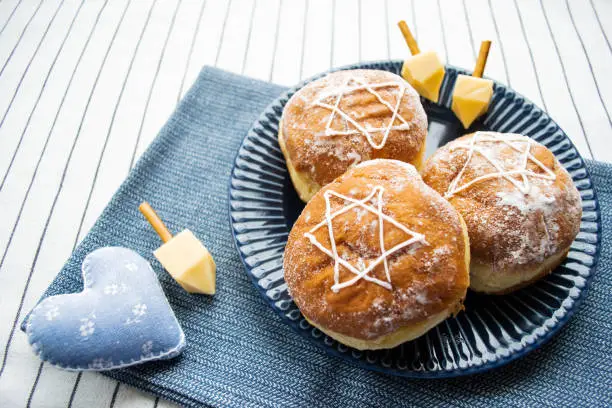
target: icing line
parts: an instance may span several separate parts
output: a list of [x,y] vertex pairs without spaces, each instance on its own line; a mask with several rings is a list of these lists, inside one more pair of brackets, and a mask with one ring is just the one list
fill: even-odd
[[[382,212],[382,199],[384,192],[384,187],[376,186],[369,195],[360,200],[340,194],[332,190],[327,190],[324,195],[326,205],[325,214],[325,220],[316,225],[308,232],[303,235],[310,240],[310,242],[327,255],[334,259],[334,285],[330,288],[336,293],[341,289],[352,285],[362,279],[375,283],[387,289],[392,289],[387,257],[399,250],[417,242],[427,243],[424,235],[411,230]],[[339,256],[337,251],[332,222],[334,218],[356,207],[360,207],[378,216],[379,230],[379,241],[382,254],[365,268],[358,269]],[[387,250],[384,245],[384,221],[389,222],[412,237],[402,242]],[[322,245],[313,234],[317,230],[323,226],[327,226],[330,242],[331,250]],[[333,196],[352,203],[332,213],[330,197]],[[386,281],[370,276],[369,273],[382,262],[384,266]],[[339,274],[340,266],[343,266],[356,276],[341,283]],[[376,208],[365,203],[373,200],[376,195]],[[365,264],[362,258],[359,263]]]
[[[410,128],[410,124],[400,115],[399,110],[400,105],[406,90],[406,85],[396,82],[387,82],[375,84],[369,84],[355,78],[347,78],[337,94],[327,94],[313,103],[316,105],[332,111],[327,121],[324,136],[330,137],[337,136],[342,136],[354,134],[362,134],[373,148],[378,150],[383,148],[387,140],[391,130],[406,130]],[[367,128],[361,125],[340,108],[340,103],[343,97],[350,93],[360,90],[366,90],[377,98],[379,102],[389,109],[392,113],[392,117],[386,127],[372,128]],[[385,100],[382,97],[375,89],[388,87],[397,87],[398,91],[395,107]],[[335,115],[338,115],[357,129],[337,130],[331,128]],[[373,140],[372,133],[385,132],[380,143],[377,143]],[[324,102],[322,100],[330,96],[337,96],[333,105]],[[400,125],[392,125],[397,120],[401,121]],[[357,86],[349,86],[351,82],[357,83]]]
[[[492,178],[503,178],[513,184],[522,194],[528,194],[530,187],[529,177],[539,178],[551,181],[556,180],[556,175],[547,167],[536,158],[531,152],[532,140],[524,136],[517,135],[512,137],[502,138],[494,133],[484,132],[477,132],[468,143],[459,143],[451,147],[451,150],[456,149],[468,149],[468,156],[463,166],[457,175],[451,182],[445,194],[445,198],[449,198],[477,183]],[[486,142],[503,143],[522,154],[522,167],[511,170],[506,170],[498,160],[489,156],[486,151],[477,145],[478,142]],[[475,153],[478,153],[497,170],[497,172],[481,175],[460,186],[457,186]],[[535,173],[527,168],[529,160],[535,163],[538,167],[546,172],[546,175]],[[516,146],[516,142],[525,144],[524,151]],[[521,176],[522,184],[512,176],[517,175]]]

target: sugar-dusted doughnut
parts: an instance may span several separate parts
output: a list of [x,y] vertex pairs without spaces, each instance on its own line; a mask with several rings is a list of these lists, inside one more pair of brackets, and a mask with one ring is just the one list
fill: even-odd
[[319,191],[309,202],[291,230],[284,256],[284,275],[290,293],[306,319],[325,333],[346,345],[359,349],[375,349],[390,348],[420,336],[452,314],[460,311],[469,283],[469,244],[466,227],[457,211],[435,191],[426,185],[412,165],[394,160],[380,159],[361,163]]
[[579,230],[582,211],[580,197],[568,173],[550,151],[546,147],[523,135],[488,132],[476,132],[452,141],[440,149],[427,161],[422,172],[424,181],[450,201],[463,217],[468,227],[471,245],[471,287],[474,291],[503,294],[522,287],[555,269],[563,260]]
[[425,140],[427,132],[427,118],[417,93],[403,78],[390,72],[378,70],[349,70],[332,73],[308,84],[293,95],[284,108],[278,137],[280,146],[285,157],[292,181],[301,199],[306,202],[322,187],[344,173],[349,168],[361,162],[378,158],[396,159],[410,163],[420,168],[425,150]]

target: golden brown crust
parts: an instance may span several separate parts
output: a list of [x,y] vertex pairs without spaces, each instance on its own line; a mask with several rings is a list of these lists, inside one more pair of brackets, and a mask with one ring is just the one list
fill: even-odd
[[[306,318],[326,330],[356,339],[376,340],[402,329],[422,322],[435,314],[456,312],[460,308],[469,284],[469,243],[466,230],[460,216],[448,202],[424,184],[412,165],[393,160],[374,160],[356,166],[317,193],[308,204],[292,228],[285,251],[284,266],[285,279],[294,300]],[[392,290],[362,279],[336,292],[330,290],[334,283],[334,260],[311,242],[305,235],[324,219],[326,206],[324,195],[328,190],[357,199],[364,199],[377,187],[384,187],[382,212],[411,230],[425,236],[426,244],[415,244],[398,251],[388,257]],[[378,217],[370,212],[356,208],[333,219],[334,235],[339,254],[352,265],[358,264],[360,257],[366,266],[380,256]],[[406,233],[385,220],[384,244],[387,250],[411,237]],[[325,248],[331,247],[328,230],[325,226],[312,233]],[[341,199],[333,196],[330,200],[332,213],[348,204]],[[382,265],[378,265],[370,275],[383,280],[385,273]],[[339,281],[343,282],[355,276],[342,267]]]
[[285,139],[282,134],[282,122],[280,123],[278,134],[278,141],[282,152],[286,159],[286,165],[293,185],[301,200],[307,202],[320,190],[321,186],[312,179],[308,173],[304,172],[299,172],[294,166],[291,159],[286,150]]
[[[417,93],[409,84],[400,77],[387,71],[371,70],[352,70],[333,73],[307,85],[295,93],[284,108],[279,136],[287,162],[293,166],[295,174],[300,174],[302,179],[315,186],[323,186],[342,174],[351,166],[370,159],[385,158],[401,160],[420,167],[427,133],[427,118]],[[371,84],[377,84],[393,82],[406,88],[397,112],[410,124],[407,129],[391,130],[383,147],[379,149],[372,146],[363,134],[357,133],[347,135],[325,136],[326,126],[332,110],[316,105],[317,100],[331,105],[335,103],[336,95],[348,79],[355,79]],[[384,128],[391,120],[394,114],[372,94],[365,90],[355,90],[343,96],[339,105],[340,109],[366,128]],[[382,98],[394,108],[397,101],[398,87],[392,86],[376,89]],[[340,131],[356,128],[348,123],[340,115],[335,115],[330,128]],[[375,144],[382,142],[384,132],[371,133]],[[393,125],[402,124],[396,117]]]
[[[485,279],[495,279],[495,274],[499,274],[498,279],[503,280],[503,275],[521,275],[527,271],[537,272],[545,261],[566,251],[579,231],[581,215],[580,196],[569,175],[548,149],[533,140],[530,150],[532,156],[552,172],[554,180],[543,178],[549,174],[532,160],[527,160],[527,169],[542,178],[528,176],[528,193],[524,194],[505,178],[499,177],[479,181],[465,189],[446,197],[460,213],[467,224],[470,237],[472,262],[490,269],[494,275]],[[498,171],[480,154],[474,152],[468,166],[469,150],[460,146],[465,146],[477,134],[469,134],[449,143],[437,151],[426,163],[422,171],[424,181],[442,195],[452,193],[454,180],[465,165],[465,170],[457,186],[465,185],[481,176]],[[488,156],[496,159],[507,170],[522,168],[523,154],[502,143],[482,143],[483,150]],[[486,136],[514,138],[523,136],[481,131],[480,137]],[[525,148],[527,142],[517,142],[521,149]],[[514,180],[521,181],[521,175],[514,175]],[[504,292],[506,288],[500,287],[497,291]],[[472,268],[472,274],[481,273]]]

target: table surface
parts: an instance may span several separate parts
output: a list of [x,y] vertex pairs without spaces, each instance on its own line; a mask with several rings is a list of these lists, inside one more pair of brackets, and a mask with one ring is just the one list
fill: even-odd
[[408,51],[395,23],[404,18],[414,30],[421,49],[435,49],[448,63],[472,69],[481,39],[494,41],[485,74],[508,85],[546,110],[567,133],[584,157],[612,162],[612,120],[612,0],[437,0],[335,0],[230,0],[226,1],[156,0],[0,0],[0,293],[0,406],[113,406],[148,407],[172,405],[97,374],[64,372],[42,363],[33,355],[18,325],[97,218],[138,157],[148,145],[205,64],[288,86],[331,67],[363,61],[405,57]]

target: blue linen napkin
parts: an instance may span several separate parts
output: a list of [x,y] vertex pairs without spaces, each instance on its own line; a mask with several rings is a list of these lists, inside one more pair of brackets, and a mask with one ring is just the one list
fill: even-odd
[[[228,210],[228,183],[234,158],[243,137],[264,108],[283,91],[281,87],[206,67],[155,140],[144,154],[87,236],[42,297],[82,290],[80,266],[85,256],[96,248],[112,245],[132,248],[151,262],[186,335],[187,346],[182,355],[171,361],[157,362],[103,373],[128,384],[188,406],[448,406],[612,406],[612,315],[612,243],[610,233],[612,218],[612,165],[588,162],[600,201],[604,229],[602,250],[598,269],[587,297],[576,314],[556,338],[524,358],[487,373],[446,380],[418,380],[393,377],[355,367],[326,354],[285,325],[259,295],[244,271],[230,233]],[[213,297],[187,294],[177,285],[151,254],[161,243],[137,209],[142,200],[150,201],[175,234],[184,228],[190,228],[209,248],[217,263],[217,294]]]

